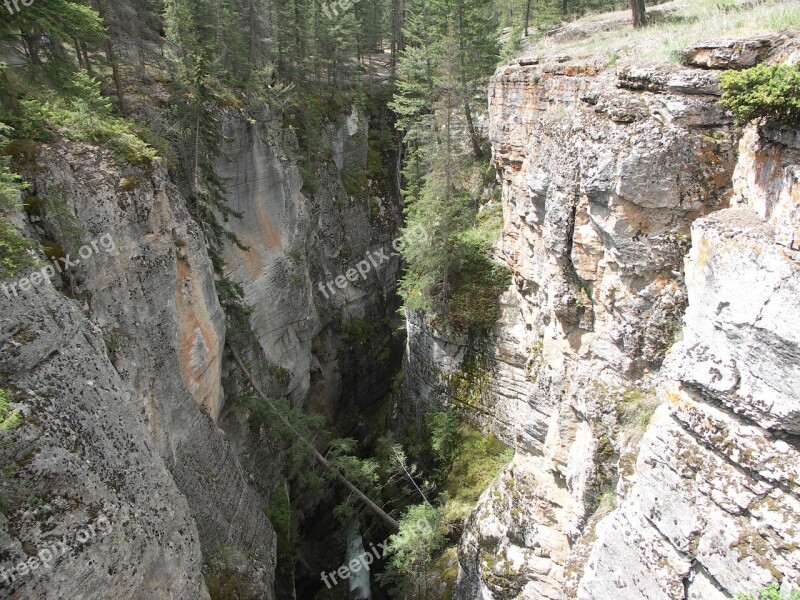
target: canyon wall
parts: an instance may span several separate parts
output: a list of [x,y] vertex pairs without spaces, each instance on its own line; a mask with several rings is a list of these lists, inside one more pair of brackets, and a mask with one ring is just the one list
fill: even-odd
[[342,379],[358,357],[343,355],[342,333],[352,319],[380,325],[394,311],[399,256],[368,262],[368,270],[343,288],[327,285],[357,266],[365,257],[390,249],[401,220],[398,203],[391,197],[358,198],[346,192],[340,177],[345,164],[366,168],[369,125],[368,118],[355,108],[323,132],[322,141],[332,159],[321,165],[313,165],[316,193],[301,192],[302,180],[299,168],[288,156],[299,152],[296,139],[288,132],[246,124],[240,120],[228,120],[225,125],[226,136],[232,140],[224,152],[231,160],[219,163],[217,171],[227,180],[230,207],[245,214],[245,219],[231,219],[230,228],[248,249],[244,250],[229,245],[224,255],[230,276],[244,286],[246,303],[254,308],[251,323],[274,374],[267,386],[307,409],[325,414],[332,423],[348,413],[346,402],[354,397],[368,404],[382,398],[388,388],[387,376],[379,368],[362,373],[359,393],[342,398]]
[[490,86],[490,130],[494,161],[503,186],[504,229],[497,253],[514,274],[511,289],[503,296],[500,317],[484,350],[430,329],[418,315],[409,316],[406,395],[416,407],[457,403],[481,426],[515,447],[517,454],[469,517],[459,548],[459,574],[453,597],[462,598],[724,598],[780,579],[786,588],[797,586],[796,429],[798,333],[795,326],[797,273],[797,132],[736,128],[718,105],[718,68],[743,68],[758,59],[793,60],[792,41],[771,39],[709,44],[686,53],[687,66],[609,67],[607,59],[520,59],[498,70]]
[[[266,516],[270,495],[283,481],[283,461],[277,440],[264,440],[247,425],[247,412],[227,400],[235,384],[223,359],[228,335],[203,231],[190,213],[191,205],[159,162],[146,166],[118,165],[106,150],[64,140],[40,147],[29,158],[28,213],[15,216],[17,225],[56,253],[66,253],[81,261],[66,275],[18,293],[0,294],[3,386],[23,418],[1,451],[8,466],[0,528],[3,545],[0,596],[22,598],[208,598],[202,572],[211,561],[246,577],[260,598],[274,598],[276,536]],[[395,256],[336,294],[323,295],[317,286],[346,273],[370,251],[389,245],[399,224],[399,210],[391,198],[357,200],[345,192],[339,175],[345,159],[366,162],[368,120],[354,110],[324,132],[331,157],[320,169],[316,194],[304,193],[296,159],[297,139],[262,106],[253,108],[256,118],[231,108],[220,115],[230,141],[218,169],[228,191],[229,206],[245,216],[227,223],[248,249],[226,248],[228,275],[243,285],[247,303],[253,307],[252,326],[269,368],[269,391],[335,420],[344,412],[349,429],[359,427],[357,411],[346,411],[341,405],[361,400],[369,405],[384,394],[390,382],[365,357],[342,354],[344,328],[353,317],[379,323],[396,309],[393,293],[398,260]],[[12,571],[61,539],[67,548],[31,572]],[[343,373],[360,364],[372,369],[349,389]],[[94,250],[85,260],[78,247],[94,243]]]

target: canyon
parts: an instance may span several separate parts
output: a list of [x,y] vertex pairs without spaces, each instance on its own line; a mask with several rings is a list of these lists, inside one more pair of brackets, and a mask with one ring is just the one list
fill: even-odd
[[[501,195],[503,228],[493,256],[513,274],[494,327],[484,342],[438,330],[422,313],[408,311],[398,334],[400,257],[393,256],[334,294],[322,294],[319,286],[344,274],[367,256],[390,247],[403,223],[399,189],[365,200],[348,193],[343,179],[347,164],[367,167],[370,114],[349,105],[322,133],[327,155],[311,192],[296,162],[297,136],[269,106],[221,111],[227,159],[218,163],[229,207],[245,216],[228,224],[245,247],[225,245],[226,275],[242,286],[260,356],[268,374],[261,387],[362,440],[384,427],[400,432],[432,411],[456,406],[474,426],[514,449],[514,457],[482,495],[458,539],[454,578],[437,582],[440,596],[458,599],[725,599],[780,581],[785,592],[800,586],[800,130],[760,123],[739,127],[718,104],[720,71],[746,68],[760,61],[800,64],[800,43],[790,35],[706,42],[686,49],[680,63],[615,67],[608,57],[519,57],[498,69],[488,87],[488,132]],[[202,567],[222,560],[256,585],[258,598],[304,598],[301,588],[281,577],[276,529],[268,516],[271,496],[283,489],[287,457],[249,426],[247,412],[235,403],[240,384],[224,351],[230,338],[203,232],[165,166],[118,165],[96,145],[62,139],[36,148],[28,197],[61,196],[86,240],[111,235],[117,251],[94,256],[69,282],[0,297],[0,371],[24,420],[0,451],[21,487],[0,516],[1,577],[44,547],[54,530],[72,540],[87,523],[108,520],[109,533],[72,546],[50,567],[7,578],[0,595],[17,598],[210,598]],[[322,521],[316,539],[304,540],[308,572],[332,568],[345,548],[328,548],[337,525]],[[29,212],[19,211],[13,223],[33,238],[64,237]],[[354,342],[347,324],[370,322],[371,332]],[[393,389],[391,368],[402,362],[403,378]]]

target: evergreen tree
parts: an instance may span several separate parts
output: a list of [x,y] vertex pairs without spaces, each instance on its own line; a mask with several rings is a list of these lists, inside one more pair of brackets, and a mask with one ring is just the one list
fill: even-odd
[[[0,10],[0,39],[13,42],[20,40],[26,55],[33,64],[40,65],[43,61],[42,53],[45,53],[50,61],[61,61],[66,58],[65,44],[74,44],[75,40],[93,47],[105,39],[105,33],[99,16],[96,11],[84,3],[71,0],[49,0],[45,2],[36,2],[12,14],[5,10]],[[79,56],[82,60],[84,49]]]
[[408,245],[403,254],[409,266],[401,284],[401,292],[409,309],[419,310],[448,319],[454,266],[461,233],[474,225],[477,206],[464,179],[473,161],[483,157],[482,143],[475,128],[472,111],[474,98],[486,84],[496,60],[497,45],[489,3],[485,0],[436,0],[430,3],[412,0],[409,4],[404,35],[407,45],[398,63],[398,79],[392,107],[398,114],[398,127],[404,131],[407,153],[404,169],[407,226],[412,229],[423,228],[427,234],[425,244]]

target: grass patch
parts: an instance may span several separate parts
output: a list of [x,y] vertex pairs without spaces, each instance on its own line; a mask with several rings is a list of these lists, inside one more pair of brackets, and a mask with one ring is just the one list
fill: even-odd
[[[544,56],[568,55],[577,56],[592,55],[618,57],[611,62],[623,64],[634,62],[638,65],[657,64],[668,62],[677,63],[683,49],[701,41],[727,37],[742,37],[769,32],[777,32],[800,27],[800,0],[768,0],[757,4],[743,0],[699,0],[689,4],[661,22],[644,28],[636,29],[629,25],[606,32],[596,33],[584,39],[558,43],[545,39],[533,46],[529,53]],[[589,18],[576,21],[573,25],[598,20],[603,15],[594,15]]]
[[446,472],[446,479],[441,497],[443,499],[441,511],[445,521],[450,523],[464,519],[472,512],[480,496],[489,486],[503,467],[513,458],[514,451],[492,435],[485,437],[481,432],[456,419],[455,429],[449,443],[453,449],[449,455],[452,461]]
[[599,491],[595,498],[596,509],[593,514],[598,518],[602,518],[617,508],[617,498],[615,488],[609,485]]
[[631,387],[624,391],[617,406],[618,415],[624,431],[632,437],[640,437],[648,427],[653,415],[660,404],[652,390]]
[[508,288],[511,281],[510,274],[506,266],[492,259],[489,254],[491,246],[496,237],[497,217],[494,210],[490,210],[479,222],[478,226],[463,232],[456,237],[451,285],[451,293],[448,305],[448,314],[450,323],[457,331],[468,332],[481,336],[487,335],[496,322],[500,304],[499,298]]

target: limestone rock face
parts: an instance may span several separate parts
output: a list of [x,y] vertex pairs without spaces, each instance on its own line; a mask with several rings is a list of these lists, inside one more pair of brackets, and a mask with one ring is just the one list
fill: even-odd
[[[722,598],[758,588],[774,578],[796,585],[796,456],[798,339],[796,321],[797,142],[792,132],[739,131],[718,106],[718,74],[701,68],[625,67],[611,74],[602,61],[587,59],[546,62],[527,58],[497,71],[490,87],[490,128],[494,161],[503,185],[504,228],[497,254],[512,270],[513,280],[486,350],[478,352],[464,341],[434,331],[416,315],[409,316],[408,398],[417,404],[446,404],[470,382],[467,394],[475,421],[516,448],[517,456],[483,497],[467,523],[459,552],[460,572],[453,596],[461,600],[512,598]],[[787,53],[783,41],[765,46],[768,60]],[[749,45],[733,46],[743,61]]]
[[[196,563],[201,549],[206,557],[221,545],[239,548],[247,557],[240,567],[262,586],[264,597],[270,597],[275,563],[275,535],[263,511],[265,500],[254,492],[228,439],[215,422],[222,408],[221,368],[225,334],[223,316],[216,294],[214,279],[203,236],[185,208],[183,198],[161,167],[123,170],[110,162],[107,155],[85,145],[59,144],[41,150],[31,192],[40,198],[53,198],[69,216],[70,227],[45,227],[44,236],[53,236],[62,249],[76,259],[78,245],[96,243],[98,249],[73,269],[73,278],[62,283],[65,291],[75,299],[67,302],[77,311],[81,309],[94,324],[97,353],[107,353],[111,359],[85,379],[105,378],[117,382],[117,397],[97,392],[102,403],[124,403],[146,434],[134,436],[163,462],[184,502],[175,504],[176,519],[189,521],[184,549],[175,548],[177,561],[182,551]],[[204,589],[196,567],[194,573],[164,572],[166,580],[193,577],[195,589]],[[140,493],[160,497],[163,485],[144,481]],[[69,449],[71,441],[56,436],[52,443]],[[75,362],[64,365],[63,378],[70,379]],[[152,541],[168,539],[167,532],[154,530]],[[116,460],[117,478],[126,474],[125,466]],[[21,542],[31,535],[25,529],[14,534]],[[98,426],[113,417],[103,415]],[[131,510],[144,510],[134,503]],[[85,511],[90,507],[75,503]]]
[[684,320],[683,337],[667,358],[662,395],[664,402],[643,440],[635,471],[636,481],[617,512],[600,523],[578,598],[603,598],[612,593],[621,598],[723,598],[760,588],[774,580],[783,582],[784,591],[797,588],[800,564],[797,535],[800,530],[800,453],[796,445],[800,347],[800,332],[797,322],[800,253],[781,233],[798,217],[795,176],[799,146],[790,135],[777,143],[773,134],[750,125],[742,137],[736,175],[735,207],[695,221],[686,268],[689,305]]
[[[25,416],[11,446],[1,448],[7,463],[18,463],[2,490],[15,489],[12,505],[0,522],[3,548],[0,576],[55,539],[71,540],[102,518],[111,522],[111,533],[71,547],[52,567],[13,581],[15,598],[207,598],[201,565],[216,563],[221,548],[236,559],[233,568],[257,586],[259,598],[273,599],[277,540],[265,512],[270,495],[281,482],[282,457],[252,434],[243,411],[225,403],[223,357],[226,340],[225,322],[203,231],[187,209],[187,202],[161,165],[119,167],[108,154],[85,144],[60,142],[41,148],[32,177],[30,215],[15,217],[18,225],[81,263],[51,285],[14,297],[1,294],[2,372],[12,374],[3,384]],[[393,293],[399,260],[390,247],[399,222],[399,208],[385,198],[360,199],[345,194],[339,171],[354,163],[367,164],[367,120],[355,110],[323,134],[332,154],[314,195],[301,193],[301,173],[282,148],[298,144],[292,133],[278,126],[267,112],[251,122],[232,109],[222,117],[230,143],[218,173],[226,182],[230,207],[247,215],[227,223],[248,250],[229,247],[224,251],[231,277],[243,285],[248,303],[254,307],[252,325],[269,363],[269,393],[290,395],[300,405],[334,419],[337,414],[358,415],[339,406],[346,383],[352,397],[368,403],[384,395],[391,382],[363,356],[341,353],[343,329],[351,318],[377,324],[396,310]],[[348,273],[369,254],[375,253],[364,275],[353,281]],[[347,274],[346,288],[322,292],[325,283]],[[60,217],[42,218],[41,205]]]
[[735,39],[717,40],[695,45],[681,54],[684,64],[690,66],[714,69],[744,69],[752,67],[765,58],[777,40],[771,37],[758,37],[749,39]]
[[[243,284],[247,303],[255,309],[251,321],[265,354],[276,371],[286,375],[284,381],[274,382],[276,395],[289,395],[295,402],[328,415],[333,421],[341,411],[342,379],[353,357],[340,356],[342,325],[355,318],[379,323],[390,310],[400,261],[390,247],[400,222],[399,208],[387,199],[357,199],[344,191],[339,172],[348,164],[366,165],[368,120],[355,109],[336,126],[330,126],[322,136],[333,157],[316,182],[316,190],[306,190],[298,168],[287,157],[281,147],[298,143],[288,135],[278,139],[273,129],[248,125],[237,119],[226,120],[226,134],[232,141],[226,151],[231,160],[218,165],[218,172],[228,180],[229,207],[248,215],[242,220],[232,219],[229,226],[249,250],[229,246],[224,255],[232,277]],[[361,375],[361,398],[379,398],[386,382],[376,370]],[[343,289],[326,285],[345,275],[366,259],[368,267]]]
[[[2,384],[24,415],[11,440],[0,448],[4,463],[15,465],[7,475],[12,485],[4,485],[4,513],[0,520],[0,541],[3,551],[0,580],[1,596],[31,599],[88,598],[208,598],[202,579],[199,534],[188,504],[152,443],[142,409],[136,403],[130,387],[111,365],[100,327],[86,318],[79,306],[47,285],[9,300],[4,293],[0,298],[0,368],[11,375]],[[33,560],[34,571],[25,574],[19,568],[20,563]]]
[[677,389],[667,394],[668,404],[659,409],[643,441],[636,467],[636,482],[618,510],[599,524],[577,598],[669,599],[674,598],[720,599],[761,588],[774,580],[783,581],[787,591],[796,587],[800,557],[797,550],[798,470],[800,455],[794,446],[728,413],[693,399],[691,394]]

